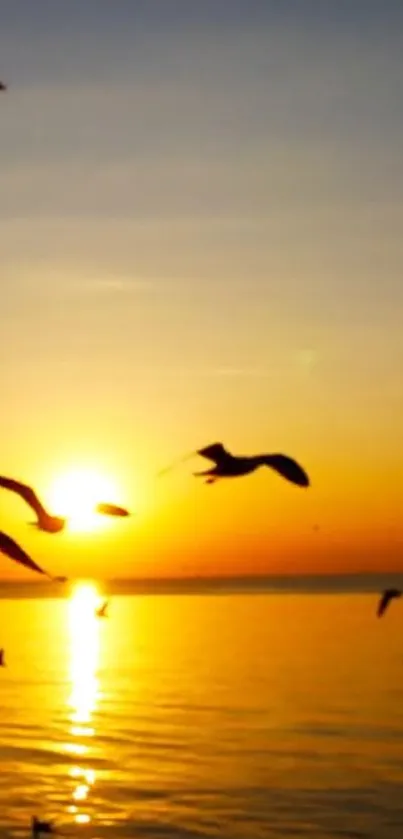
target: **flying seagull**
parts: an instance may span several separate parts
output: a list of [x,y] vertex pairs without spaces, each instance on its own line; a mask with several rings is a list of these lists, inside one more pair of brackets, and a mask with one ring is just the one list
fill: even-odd
[[217,479],[242,476],[251,473],[261,466],[266,466],[271,468],[288,481],[302,487],[309,487],[309,479],[306,473],[296,461],[283,454],[265,454],[253,456],[234,456],[225,449],[222,443],[215,443],[196,451],[199,455],[211,461],[216,465],[212,468],[203,472],[193,473],[197,476],[207,476],[206,483],[214,483]]
[[40,501],[36,493],[31,487],[20,482],[12,479],[0,476],[0,487],[15,493],[21,497],[31,508],[37,514],[37,521],[33,524],[39,529],[48,533],[56,533],[60,531],[65,527],[66,519],[49,514]]
[[2,647],[2,649],[0,649],[0,666],[2,667],[6,667],[4,658],[5,652],[5,651]]
[[118,517],[126,517],[130,515],[129,511],[122,507],[113,504],[107,503],[100,503],[96,505],[95,511],[98,513],[109,516]]
[[57,577],[59,578],[54,578],[33,561],[29,555],[10,537],[6,534],[0,531],[0,552],[10,559],[29,569],[45,576],[54,581],[65,582],[67,578]]
[[108,600],[105,600],[103,604],[99,607],[96,610],[96,617],[101,618],[109,617],[107,611],[108,607]]
[[392,599],[396,599],[401,597],[401,591],[396,589],[388,589],[383,592],[380,600],[378,605],[377,614],[378,618],[382,617],[386,611],[388,607],[389,603]]

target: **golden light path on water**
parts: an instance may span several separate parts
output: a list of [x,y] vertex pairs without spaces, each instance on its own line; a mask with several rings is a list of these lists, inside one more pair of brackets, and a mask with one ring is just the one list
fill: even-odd
[[97,673],[99,660],[100,630],[99,621],[96,616],[96,609],[99,599],[96,587],[91,583],[79,583],[73,591],[68,608],[70,652],[70,671],[71,693],[68,701],[71,714],[71,730],[72,740],[66,747],[68,752],[77,757],[77,765],[70,767],[69,774],[73,781],[72,802],[68,809],[77,824],[84,824],[90,822],[91,818],[86,806],[91,789],[96,780],[95,771],[87,766],[79,766],[80,756],[86,764],[90,753],[89,739],[94,737],[93,716],[99,693],[99,684]]

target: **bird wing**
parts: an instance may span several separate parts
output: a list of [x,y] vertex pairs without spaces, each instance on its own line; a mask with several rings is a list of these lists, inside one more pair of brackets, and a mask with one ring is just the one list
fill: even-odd
[[15,493],[19,495],[38,515],[47,515],[47,512],[40,501],[34,490],[30,487],[18,481],[8,478],[0,476],[0,487]]
[[276,472],[289,481],[299,486],[306,487],[310,485],[309,477],[299,464],[294,459],[282,454],[273,454],[271,455],[264,455],[262,458],[262,462],[269,467],[275,470]]
[[377,615],[380,619],[385,612],[390,601],[392,597],[391,593],[389,591],[385,591],[387,592],[384,592],[379,602],[377,611]]
[[216,463],[226,458],[230,458],[231,456],[225,449],[221,443],[215,443],[198,450],[194,451],[175,461],[170,465],[161,470],[157,473],[159,478],[173,470],[177,465],[181,464],[195,456],[195,454],[200,455],[209,459]]
[[126,517],[130,515],[129,511],[122,507],[113,504],[107,503],[100,503],[96,505],[96,512],[105,515],[113,516],[118,517]]
[[385,613],[390,601],[393,599],[401,597],[401,591],[394,589],[389,589],[384,591],[378,605],[377,616],[380,617]]
[[230,453],[226,450],[222,443],[215,443],[207,446],[201,449],[197,450],[197,454],[208,459],[217,464],[222,461],[226,459],[231,457]]
[[32,560],[26,552],[10,537],[4,533],[0,531],[0,552],[9,558],[33,571],[46,575],[46,572]]

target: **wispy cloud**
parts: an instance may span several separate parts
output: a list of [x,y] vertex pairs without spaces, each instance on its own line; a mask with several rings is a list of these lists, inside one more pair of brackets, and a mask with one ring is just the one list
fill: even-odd
[[158,365],[141,369],[140,375],[145,377],[159,375],[165,378],[218,379],[220,378],[230,380],[242,379],[259,380],[279,379],[291,376],[310,373],[313,368],[317,363],[317,356],[314,350],[303,350],[281,363],[264,366],[244,366],[214,365],[202,367],[195,365],[191,367],[171,366],[164,368]]
[[152,292],[161,288],[161,283],[157,282],[154,278],[138,277],[131,275],[88,276],[88,268],[84,265],[74,262],[70,264],[35,261],[28,263],[17,261],[8,266],[6,272],[8,281],[13,280],[13,289],[18,288],[28,296],[32,294],[39,295],[43,293],[57,297],[61,296],[92,295],[100,294],[105,295],[132,295]]
[[308,375],[316,368],[319,362],[319,354],[315,349],[311,348],[306,348],[298,351],[296,355],[296,362],[302,372]]
[[139,279],[131,277],[117,277],[96,278],[73,281],[72,288],[76,291],[111,294],[120,294],[129,295],[138,293],[149,292],[160,289],[161,285],[154,280],[150,279]]

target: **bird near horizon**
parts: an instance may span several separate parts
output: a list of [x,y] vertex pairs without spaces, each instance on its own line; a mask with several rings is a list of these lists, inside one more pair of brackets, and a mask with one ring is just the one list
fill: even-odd
[[62,577],[54,577],[39,566],[13,539],[3,532],[0,532],[0,553],[28,569],[47,577],[53,581],[58,582],[66,582],[68,578]]
[[207,478],[206,483],[211,484],[218,479],[244,476],[253,472],[261,466],[269,467],[290,482],[301,487],[308,487],[310,483],[307,474],[295,460],[283,454],[261,454],[253,456],[234,456],[226,450],[222,443],[215,443],[198,450],[197,454],[213,462],[215,466],[211,469],[195,473],[193,475]]
[[31,835],[36,838],[43,834],[51,834],[56,832],[54,824],[52,821],[48,821],[40,820],[34,815],[31,821]]
[[105,600],[101,606],[96,609],[96,617],[100,618],[104,618],[108,617],[108,609],[109,601]]
[[400,598],[402,594],[401,590],[395,589],[388,589],[383,592],[380,600],[378,604],[377,614],[378,618],[382,617],[385,613],[388,607],[391,600]]

